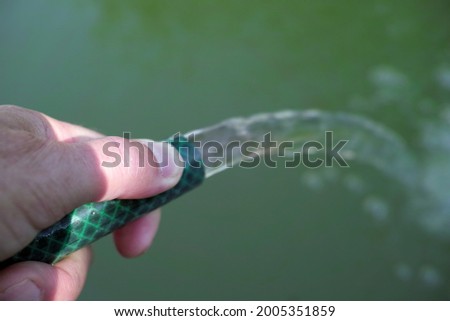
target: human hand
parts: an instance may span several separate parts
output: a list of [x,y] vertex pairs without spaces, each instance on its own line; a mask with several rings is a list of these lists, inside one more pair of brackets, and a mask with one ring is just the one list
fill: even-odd
[[[124,166],[123,162],[115,167],[103,167],[100,163],[111,161],[103,152],[103,146],[109,142],[117,142],[121,145],[117,151],[123,157],[124,137],[106,137],[94,131],[82,127],[59,121],[35,111],[13,106],[0,106],[0,261],[7,259],[29,244],[40,231],[60,220],[66,214],[85,203],[103,201],[118,198],[135,199],[153,196],[173,187],[181,176],[182,170],[175,162],[176,150],[171,146],[163,147],[163,143],[152,143],[152,151],[143,143],[147,155],[139,155],[139,149],[129,148],[130,162],[129,166]],[[83,287],[91,258],[90,248],[86,247],[70,255],[54,265],[37,262],[21,262],[8,267],[0,271],[0,300],[72,300],[77,298]],[[126,257],[135,257],[145,252],[151,244],[156,233],[160,218],[160,211],[154,211],[114,232],[114,242],[119,253]],[[143,156],[147,161],[151,156],[160,161],[164,150],[168,152],[168,166],[160,167],[151,166],[149,161],[140,162]]]

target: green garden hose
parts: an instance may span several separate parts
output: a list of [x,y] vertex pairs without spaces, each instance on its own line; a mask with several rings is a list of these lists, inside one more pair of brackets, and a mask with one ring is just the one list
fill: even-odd
[[123,200],[119,199],[85,204],[71,212],[58,222],[39,233],[36,237],[28,246],[12,257],[0,263],[0,268],[24,261],[38,261],[53,264],[59,261],[70,253],[74,252],[123,226],[128,223],[151,211],[160,207],[202,183],[205,177],[205,170],[198,149],[183,136],[178,136],[169,141],[179,152],[185,163],[184,171],[178,184],[169,190],[150,198],[134,200]]

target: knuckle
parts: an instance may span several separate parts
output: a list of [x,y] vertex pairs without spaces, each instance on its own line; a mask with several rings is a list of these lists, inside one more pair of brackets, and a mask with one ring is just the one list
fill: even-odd
[[46,139],[55,137],[50,126],[43,115],[39,112],[21,107],[13,105],[0,105],[0,123],[3,127],[15,130],[20,130],[28,132],[37,137],[47,138]]

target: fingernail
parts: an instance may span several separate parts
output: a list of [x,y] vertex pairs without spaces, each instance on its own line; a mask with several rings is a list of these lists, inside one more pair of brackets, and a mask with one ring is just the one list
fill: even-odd
[[20,301],[37,301],[42,300],[42,291],[34,282],[29,279],[26,279],[18,283],[9,287],[0,293],[0,300],[6,300],[13,301],[11,300]]
[[164,178],[178,178],[181,174],[184,168],[183,160],[176,150],[171,144],[163,142],[157,142],[149,140],[139,140],[151,149],[155,160],[151,165],[159,167],[161,174]]

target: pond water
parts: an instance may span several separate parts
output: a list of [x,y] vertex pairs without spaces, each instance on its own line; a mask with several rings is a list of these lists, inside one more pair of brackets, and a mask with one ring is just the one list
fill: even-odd
[[[202,187],[165,207],[159,233],[151,250],[136,260],[124,260],[117,255],[109,237],[94,244],[95,260],[81,299],[89,300],[226,299],[243,300],[440,299],[450,299],[450,40],[449,4],[445,0],[422,2],[391,1],[331,3],[327,1],[193,1],[107,1],[3,0],[0,5],[0,102],[36,109],[57,118],[76,123],[113,135],[131,132],[133,137],[163,139],[177,132],[184,132],[216,123],[230,117],[288,109],[301,111],[312,108],[321,112],[351,114],[377,125],[380,137],[394,137],[395,143],[378,143],[349,129],[342,135],[361,146],[352,150],[349,168],[268,168],[263,166],[250,170],[235,168],[209,179]],[[364,146],[371,149],[368,160],[358,161],[358,156],[365,152]],[[394,160],[411,159],[405,164]]]

